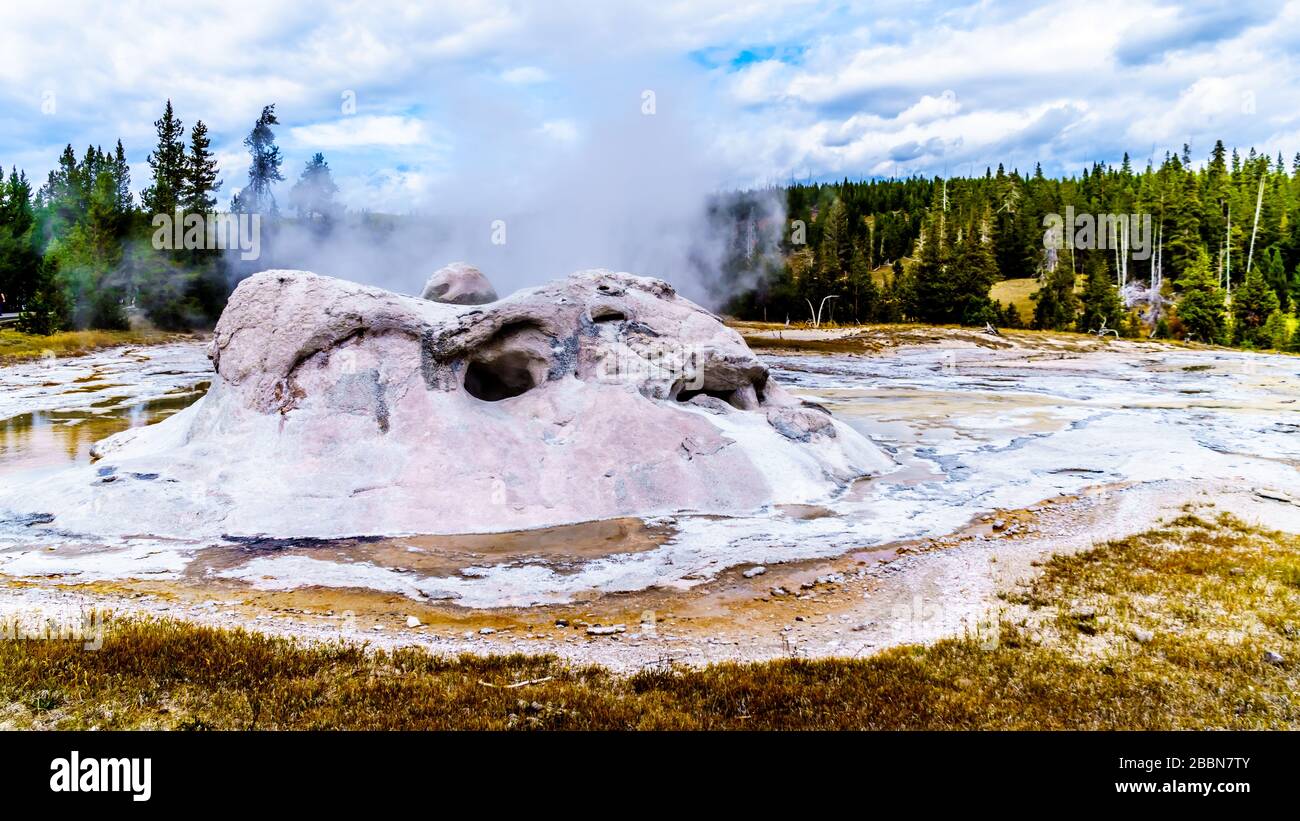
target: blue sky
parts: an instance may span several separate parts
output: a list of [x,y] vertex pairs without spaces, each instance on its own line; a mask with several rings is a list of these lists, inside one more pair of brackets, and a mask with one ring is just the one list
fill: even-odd
[[[323,2],[284,4],[262,1],[186,5],[163,13],[155,2],[26,4],[0,25],[0,165],[21,167],[40,182],[64,144],[125,142],[137,191],[145,186],[153,122],[169,96],[188,128],[198,117],[210,124],[225,183],[222,202],[245,181],[246,161],[241,140],[264,104],[276,102],[288,186],[314,151],[326,154],[350,207],[399,212],[501,207],[502,202],[548,207],[561,189],[573,189],[572,208],[633,191],[705,190],[796,178],[978,172],[995,163],[1074,173],[1093,160],[1116,160],[1127,149],[1138,163],[1188,142],[1201,158],[1216,139],[1292,156],[1300,147],[1300,2],[1170,3],[1153,0],[1023,3],[653,1],[516,3],[466,0],[454,3]],[[643,113],[646,91],[654,92],[654,114]]]

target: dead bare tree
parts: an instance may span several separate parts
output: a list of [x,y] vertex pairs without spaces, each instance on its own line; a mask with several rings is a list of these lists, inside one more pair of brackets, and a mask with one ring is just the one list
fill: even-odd
[[1100,328],[1090,332],[1099,337],[1104,337],[1108,334],[1112,335],[1117,339],[1119,338],[1119,334],[1117,330],[1108,328],[1105,320],[1103,319]]
[[824,307],[828,300],[837,299],[839,295],[826,295],[822,300],[814,312],[812,301],[806,297],[805,300],[810,310],[810,314],[814,328],[819,328],[821,321],[821,314]]
[[1224,258],[1224,264],[1225,284],[1227,297],[1230,297],[1231,291],[1231,204],[1229,203],[1227,209],[1227,219],[1225,235]]
[[1257,196],[1257,202],[1255,211],[1247,262],[1246,273],[1250,274],[1253,258],[1253,250],[1257,233],[1258,223],[1262,205],[1262,201],[1266,179],[1266,174],[1262,174]]

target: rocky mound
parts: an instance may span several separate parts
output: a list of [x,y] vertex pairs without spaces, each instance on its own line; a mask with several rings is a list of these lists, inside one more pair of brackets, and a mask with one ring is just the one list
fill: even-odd
[[463,262],[454,262],[434,273],[427,283],[422,293],[422,298],[434,301],[462,305],[477,305],[493,302],[498,299],[497,293],[485,275],[475,267]]
[[626,515],[656,515],[687,511],[739,514],[773,504],[824,500],[855,477],[890,469],[894,464],[857,432],[782,390],[736,332],[659,280],[600,270],[586,271],[479,307],[428,301],[304,272],[279,270],[260,273],[239,284],[217,326],[209,353],[217,374],[206,397],[158,425],[123,432],[96,445],[97,464],[65,472],[32,489],[29,505],[56,514],[54,526],[74,531],[207,537],[253,534],[315,536],[510,530]]

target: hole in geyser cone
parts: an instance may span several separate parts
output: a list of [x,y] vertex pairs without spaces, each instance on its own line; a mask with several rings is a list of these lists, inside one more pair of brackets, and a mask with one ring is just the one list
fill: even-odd
[[723,388],[687,389],[679,383],[673,387],[670,396],[678,402],[686,403],[698,396],[706,396],[718,399],[740,410],[755,410],[765,402],[767,378],[764,374],[747,384],[742,384],[734,388]]
[[680,390],[676,396],[676,401],[685,403],[697,396],[710,396],[721,400],[729,404],[733,404],[735,390]]
[[467,392],[479,399],[486,401],[497,401],[521,395],[537,385],[533,369],[536,360],[527,353],[520,351],[508,351],[490,359],[476,359],[469,362],[465,373],[464,386]]

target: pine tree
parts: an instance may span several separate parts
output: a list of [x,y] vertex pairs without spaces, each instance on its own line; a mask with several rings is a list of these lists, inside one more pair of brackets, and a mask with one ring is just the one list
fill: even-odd
[[1287,317],[1282,311],[1278,310],[1271,313],[1261,329],[1259,334],[1261,341],[1266,341],[1266,345],[1261,346],[1281,351],[1287,349],[1290,339],[1289,325]]
[[207,127],[202,120],[198,120],[192,130],[189,151],[185,159],[186,167],[182,199],[185,209],[192,212],[205,213],[212,211],[216,204],[216,193],[220,188],[222,183],[218,180],[217,162],[210,148],[210,140]]
[[37,274],[41,259],[37,249],[36,218],[31,198],[31,187],[26,178],[16,167],[11,171],[6,183],[0,168],[0,304],[5,312],[16,311],[27,303],[38,290]]
[[1233,324],[1232,339],[1234,344],[1262,348],[1272,347],[1272,341],[1263,329],[1270,315],[1279,311],[1279,303],[1276,294],[1265,281],[1258,268],[1254,268],[1247,276],[1244,284],[1233,292],[1232,307]]
[[879,294],[873,318],[879,322],[891,323],[903,321],[905,308],[910,298],[908,294],[910,281],[900,260],[895,260]]
[[958,242],[952,235],[955,218],[949,219],[940,214],[933,214],[918,263],[913,272],[913,312],[922,321],[937,323],[982,324],[986,322],[1001,322],[987,293],[999,277],[991,240],[987,235],[988,214],[976,224],[964,226],[960,231],[961,238]]
[[129,166],[121,140],[119,139],[116,145],[112,165],[112,172],[116,187],[116,209],[123,216],[129,215],[134,209],[134,198],[130,188],[131,180]]
[[1041,330],[1064,330],[1073,326],[1078,309],[1078,298],[1075,292],[1075,277],[1071,268],[1063,263],[1058,263],[1055,268],[1044,273],[1043,285],[1031,296],[1035,303],[1033,321],[1033,328]]
[[1208,343],[1220,342],[1223,338],[1226,319],[1223,291],[1218,287],[1218,281],[1211,269],[1208,257],[1203,248],[1179,279],[1183,294],[1177,303],[1176,315],[1187,338]]
[[299,179],[290,191],[290,203],[296,210],[300,218],[315,221],[329,222],[337,213],[338,207],[333,198],[338,190],[323,154],[317,152],[307,163]]
[[1200,222],[1202,243],[1208,248],[1221,249],[1225,241],[1226,219],[1226,210],[1230,200],[1230,190],[1225,147],[1220,139],[1215,144],[1205,172],[1204,191],[1202,198],[1202,210]]
[[991,239],[988,235],[989,218],[987,212],[980,222],[969,227],[957,248],[950,274],[953,286],[953,318],[964,325],[998,324],[1003,320],[1000,311],[996,310],[989,296],[990,289],[999,278],[999,273]]
[[853,291],[853,316],[858,321],[869,320],[876,315],[879,290],[874,280],[865,249],[860,245],[854,245],[850,267],[850,278]]
[[248,172],[248,185],[237,194],[237,198],[232,204],[232,211],[237,203],[238,210],[253,213],[277,213],[277,206],[270,188],[274,183],[285,180],[280,170],[282,159],[280,150],[275,143],[274,133],[270,126],[279,124],[274,112],[275,104],[265,107],[244,143],[250,154],[250,164]]
[[1199,252],[1203,250],[1200,232],[1200,217],[1201,205],[1196,178],[1191,173],[1183,173],[1181,166],[1171,166],[1171,174],[1176,175],[1170,186],[1172,197],[1166,208],[1169,218],[1169,232],[1165,247],[1165,253],[1170,264],[1170,271],[1176,279],[1195,262]]
[[937,214],[931,214],[925,230],[924,237],[916,264],[911,271],[911,288],[906,313],[924,322],[952,322],[953,288],[947,272],[951,255],[948,241],[943,235],[946,231],[945,221]]
[[993,236],[994,252],[1000,276],[1004,278],[1025,278],[1033,276],[1036,262],[1033,240],[1037,223],[1028,209],[1019,179],[1016,175],[1003,176],[1000,164],[999,175],[995,178]]
[[1119,331],[1123,318],[1123,311],[1117,290],[1103,259],[1094,251],[1090,253],[1084,268],[1087,272],[1084,289],[1080,297],[1081,309],[1076,326],[1080,333],[1092,333],[1107,329]]
[[[127,319],[122,308],[124,273],[118,268],[122,261],[125,238],[130,228],[130,212],[122,210],[124,180],[116,154],[110,155],[97,146],[89,146],[78,163],[70,147],[66,148],[59,164],[38,196],[41,212],[38,218],[46,232],[44,277],[57,283],[66,300],[49,288],[44,303],[66,316],[69,323],[80,328],[124,328]],[[39,316],[32,320],[33,327],[44,321]],[[44,309],[34,312],[43,316]]]
[[1008,303],[1005,308],[1001,308],[1001,321],[997,324],[1007,328],[1016,329],[1024,328],[1024,320],[1020,312],[1014,304]]
[[64,290],[56,275],[57,267],[53,259],[42,260],[38,258],[31,272],[30,293],[25,299],[16,327],[20,332],[39,335],[53,334],[67,327],[69,310]]
[[1272,289],[1276,296],[1281,310],[1286,311],[1290,305],[1290,283],[1285,271],[1285,266],[1282,251],[1277,244],[1264,250],[1253,270],[1257,270],[1267,286]]
[[106,272],[114,268],[120,260],[122,248],[120,240],[124,226],[121,214],[118,209],[118,184],[112,165],[101,157],[93,173],[86,214],[78,228],[85,244],[84,252],[97,271]]
[[821,284],[828,289],[835,289],[839,283],[847,277],[851,263],[852,243],[846,211],[843,201],[837,197],[827,208],[822,227],[821,240],[818,247],[818,261]]
[[86,208],[86,192],[81,170],[72,146],[67,144],[60,156],[56,168],[51,171],[39,195],[42,210],[46,212],[46,242],[63,235],[79,221]]
[[154,123],[158,138],[157,146],[147,159],[153,175],[153,183],[141,195],[142,205],[149,214],[172,214],[182,202],[187,171],[185,152],[183,123],[175,116],[170,98],[166,104],[163,116]]

